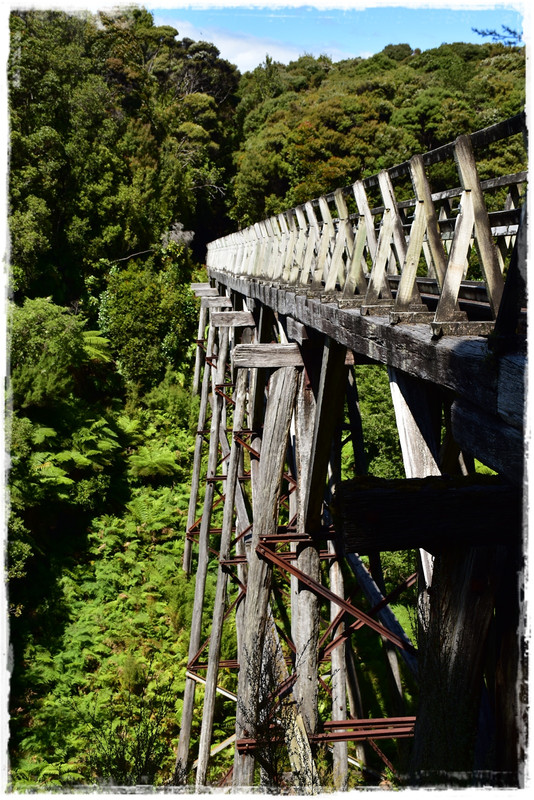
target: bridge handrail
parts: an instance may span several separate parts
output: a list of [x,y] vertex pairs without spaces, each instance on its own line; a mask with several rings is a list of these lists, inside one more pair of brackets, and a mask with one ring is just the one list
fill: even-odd
[[[527,176],[526,171],[480,181],[474,150],[525,131],[524,113],[469,135],[460,135],[455,141],[353,183],[209,243],[206,263],[211,273],[226,273],[243,279],[267,281],[282,287],[305,290],[307,294],[348,307],[359,307],[362,314],[388,314],[391,323],[429,322],[435,335],[477,333],[483,335],[492,332],[501,302],[509,257],[518,236]],[[489,306],[480,320],[460,304],[462,286],[474,266]],[[435,163],[454,158],[461,186],[432,193],[426,169]],[[432,279],[437,287],[437,304],[430,310],[426,294],[424,300],[419,288],[420,278]],[[397,202],[393,181],[410,178],[414,196]],[[505,195],[498,210],[489,211],[485,197],[497,192]],[[382,201],[378,205],[370,203],[370,194],[378,189]]]

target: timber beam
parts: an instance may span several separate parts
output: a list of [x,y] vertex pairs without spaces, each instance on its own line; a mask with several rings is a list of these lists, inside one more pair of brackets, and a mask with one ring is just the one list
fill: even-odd
[[337,484],[332,509],[335,524],[346,552],[364,554],[379,551],[389,551],[421,548],[434,553],[458,544],[471,545],[515,544],[520,540],[522,514],[520,489],[493,476],[481,476],[463,477],[434,476],[423,478],[401,479],[359,478]]
[[[472,402],[476,397],[476,405],[487,413],[499,415],[502,402],[510,403],[508,422],[522,432],[524,411],[524,394],[523,390],[526,356],[521,350],[506,362],[492,354],[491,343],[485,336],[470,336],[464,337],[444,336],[436,340],[427,324],[390,324],[388,312],[362,315],[358,308],[344,308],[339,306],[334,295],[331,302],[324,302],[301,291],[275,287],[265,282],[241,279],[226,273],[210,270],[210,274],[222,284],[261,304],[268,306],[280,315],[291,317],[302,325],[331,337],[354,353],[358,357],[385,364],[449,389]],[[521,391],[510,394],[506,388],[510,379]],[[505,374],[506,382],[501,379]]]
[[213,312],[211,316],[211,321],[213,325],[220,327],[248,327],[246,326],[255,327],[255,321],[253,315],[248,311],[221,311],[219,312]]

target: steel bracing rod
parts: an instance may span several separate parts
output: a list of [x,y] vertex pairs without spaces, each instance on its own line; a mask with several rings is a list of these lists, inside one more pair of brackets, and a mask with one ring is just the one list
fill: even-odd
[[[199,657],[209,645],[211,650],[213,647],[212,639],[213,629],[212,627],[212,633],[206,639],[199,649],[198,651],[188,663],[187,665],[189,669],[193,669],[197,666]],[[223,624],[230,615],[239,602],[245,595],[245,591],[241,590],[238,596],[226,610],[222,618]]]
[[416,716],[403,716],[399,717],[375,718],[336,720],[328,720],[323,723],[324,730],[333,730],[341,728],[358,729],[364,731],[375,728],[381,728],[386,729],[396,727],[409,727],[413,728],[416,720]]
[[[309,735],[310,740],[317,743],[326,742],[336,742],[365,741],[371,739],[393,739],[413,737],[416,717],[397,717],[399,718],[357,720],[351,719],[335,721],[328,721],[324,723],[325,732]],[[265,740],[257,738],[244,738],[237,739],[236,745],[239,751],[251,751],[261,746],[266,746],[270,743],[282,743],[282,739],[277,737],[273,727],[273,736]],[[337,728],[345,728],[339,732]]]
[[[381,600],[368,612],[372,616],[377,615],[386,607],[391,603],[392,599],[396,598],[404,588],[408,588],[416,582],[417,578],[417,573],[413,573],[409,578],[402,582],[403,583]],[[351,633],[361,628],[364,623],[357,621],[347,626],[342,634],[331,641],[329,644],[325,646],[321,657],[324,658],[328,656],[333,649],[343,643],[346,639],[350,637]],[[341,617],[345,612],[341,611],[337,617]],[[326,638],[324,635],[322,641]]]
[[[319,639],[318,642],[318,649],[322,648],[334,629],[339,625],[345,615],[345,611],[341,609],[333,620],[330,621],[327,628]],[[350,595],[347,601],[353,603],[355,596],[359,591],[360,587],[358,586]],[[330,558],[334,558],[336,557],[334,553],[330,552]]]
[[388,730],[384,730],[380,728],[367,731],[355,731],[333,732],[311,735],[310,740],[317,743],[322,742],[336,742],[365,741],[371,739],[393,739],[413,737],[414,733],[413,726],[399,726],[399,728]]
[[258,542],[256,549],[258,555],[277,565],[280,568],[294,575],[307,585],[310,589],[341,608],[353,617],[362,622],[375,631],[389,640],[398,647],[403,650],[408,650],[415,652],[413,646],[403,640],[398,636],[392,633],[366,613],[360,610],[319,583],[309,578],[306,574],[299,570],[290,563],[285,561],[261,542]]

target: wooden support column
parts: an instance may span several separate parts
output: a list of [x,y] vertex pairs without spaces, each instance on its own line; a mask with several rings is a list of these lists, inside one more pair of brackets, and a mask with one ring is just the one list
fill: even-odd
[[[204,441],[204,426],[206,422],[206,415],[211,382],[211,359],[215,354],[215,339],[216,327],[210,324],[207,342],[207,354],[208,358],[205,362],[202,383],[202,387],[196,436],[191,483],[191,489],[186,527],[187,534],[191,529],[196,521],[197,506],[202,456],[202,448]],[[186,537],[184,545],[183,568],[188,575],[191,571],[192,541]]]
[[462,786],[467,777],[468,784],[472,782],[480,705],[483,687],[483,671],[489,626],[494,618],[495,596],[500,580],[501,566],[506,554],[506,547],[467,547],[450,547],[436,558],[429,615],[419,646],[421,662],[420,681],[420,694],[411,764],[412,780],[415,784]]
[[[297,370],[291,366],[276,371],[270,381],[263,436],[259,478],[262,488],[254,509],[254,531],[251,546],[245,613],[246,617],[238,685],[238,696],[236,716],[236,739],[254,738],[256,734],[262,658],[270,585],[271,567],[257,556],[255,549],[260,537],[275,534],[278,524],[278,504],[284,467],[288,436],[298,380]],[[233,779],[234,788],[253,785],[254,756],[236,751]]]
[[[265,406],[265,389],[268,378],[268,368],[256,366],[251,369],[249,391],[249,398],[247,414],[249,429],[253,431],[251,446],[257,452],[261,452],[261,435]],[[274,313],[269,307],[261,305],[254,312],[256,323],[256,344],[271,342],[273,338],[273,327],[275,323]],[[259,489],[258,484],[259,462],[257,458],[251,458],[251,477],[253,505],[255,507],[257,502],[256,497]]]
[[347,379],[347,406],[351,435],[354,463],[354,467],[356,475],[363,475],[367,473],[367,463],[364,445],[363,429],[359,403],[359,398],[354,368],[350,366]]
[[433,386],[396,369],[388,367],[391,393],[395,412],[404,465],[407,478],[423,477],[441,474],[439,463],[441,406],[439,395]]
[[[399,370],[388,367],[391,393],[395,412],[406,477],[411,478],[442,474],[439,465],[441,404],[436,388]],[[419,551],[421,567],[426,586],[430,586],[432,579],[432,557],[426,551]]]
[[[205,586],[208,562],[209,531],[214,491],[214,481],[208,480],[216,475],[219,449],[219,430],[223,401],[220,395],[215,394],[213,400],[207,475],[208,479],[205,492],[204,505],[199,537],[195,590],[188,655],[188,661],[191,661],[198,651],[200,643]],[[184,693],[180,735],[178,746],[175,773],[175,783],[182,784],[186,782],[190,738],[196,682],[187,677]],[[228,329],[222,327],[215,380],[215,384],[221,384],[224,380],[228,342]]]
[[310,452],[309,477],[305,493],[303,519],[305,532],[314,533],[321,527],[321,514],[326,484],[326,477],[334,431],[343,407],[347,369],[345,362],[346,348],[329,338],[325,337],[316,403],[316,410],[312,444]]
[[[347,720],[346,681],[345,648],[341,646],[333,650],[331,656],[332,692],[332,720]],[[334,742],[333,747],[333,783],[336,791],[343,791],[347,790],[348,772],[348,751],[347,742]],[[344,582],[340,564],[336,556],[331,564],[329,572],[330,587],[333,592],[340,597],[344,597]],[[333,622],[338,616],[338,607],[332,602],[330,608],[330,621]],[[343,632],[345,623],[341,622],[332,630],[332,639]]]
[[[283,704],[284,736],[296,782],[302,788],[310,789],[316,781],[316,772],[300,711],[298,702],[288,697]],[[255,431],[251,444],[254,450],[261,452],[262,442],[261,436],[265,390],[263,382],[269,370],[280,365],[277,353],[277,345],[263,344],[256,348],[241,348],[249,353],[242,364],[251,368],[251,387],[249,403],[249,427]],[[279,662],[268,667],[286,680],[290,677],[284,662],[276,628],[273,623],[267,623],[265,638],[265,652],[270,653],[269,658],[276,658]],[[260,461],[254,458],[251,462],[253,505],[256,513],[259,504],[263,502],[264,481],[259,470]],[[260,313],[260,323],[258,327],[258,338],[272,339],[274,317]],[[239,609],[239,631],[246,631],[246,606]],[[239,637],[239,662],[244,664],[245,658],[243,641],[245,634]],[[256,558],[254,547],[250,545],[247,555],[248,559]],[[301,365],[300,355],[296,360],[293,353],[289,362]],[[265,752],[259,754],[260,765]],[[273,617],[268,605],[268,618]],[[236,351],[234,362],[240,361]],[[282,358],[282,365],[287,362]]]
[[[196,783],[197,788],[205,787],[213,724],[213,720],[220,654],[220,649],[226,601],[228,574],[219,563],[210,639],[202,721],[197,768]],[[230,556],[230,547],[233,524],[235,499],[241,448],[238,442],[234,440],[231,447],[225,491],[225,499],[220,547],[220,561],[227,560]],[[248,375],[246,370],[240,370],[238,374],[235,395],[235,405],[233,425],[234,431],[239,432],[243,423]]]
[[204,342],[205,332],[207,317],[207,307],[201,304],[199,315],[199,320],[197,336],[197,346],[195,358],[195,364],[192,391],[194,395],[198,394],[200,389],[200,376],[203,364],[204,364],[204,351],[201,342]]
[[527,751],[528,723],[528,658],[527,623],[524,606],[525,588],[525,554],[522,545],[508,548],[506,559],[501,565],[501,580],[496,599],[495,613],[496,631],[496,659],[494,695],[496,726],[495,757],[495,769],[510,776],[509,784],[523,788],[525,784],[525,755]]
[[[318,694],[318,677],[317,648],[319,632],[319,609],[317,596],[292,575],[292,584],[296,585],[297,596],[294,605],[293,637],[296,650],[296,670],[298,675],[294,691],[298,707],[303,719],[308,733],[316,733],[318,718],[317,702]],[[310,472],[309,467],[311,455],[310,451],[316,408],[315,400],[307,372],[303,370],[300,375],[299,386],[295,411],[295,426],[297,473],[297,532],[304,531],[304,503]],[[297,555],[296,567],[316,581],[320,581],[320,562],[316,545],[297,546]]]
[[[332,720],[347,720],[347,675],[345,657],[345,646],[340,646],[333,649],[331,655],[332,716]],[[336,420],[336,425],[331,448],[331,456],[328,470],[329,476],[329,486],[326,493],[329,506],[331,502],[333,489],[341,480],[341,417]],[[348,778],[348,749],[347,742],[333,742],[333,780],[335,791],[346,791]],[[334,542],[329,541],[329,550],[333,555],[329,570],[330,590],[339,597],[345,598],[344,581],[340,563]],[[339,609],[335,602],[330,602],[330,624],[338,621],[332,629],[332,640],[343,634],[345,627],[344,619],[339,617]],[[327,521],[331,524],[332,520],[328,512]]]

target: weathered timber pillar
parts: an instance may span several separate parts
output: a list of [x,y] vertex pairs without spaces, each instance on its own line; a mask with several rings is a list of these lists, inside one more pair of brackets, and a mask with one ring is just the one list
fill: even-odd
[[[205,787],[212,732],[217,680],[220,656],[220,650],[226,601],[228,574],[223,565],[219,564],[209,647],[208,667],[206,677],[201,733],[200,737],[196,781],[197,788]],[[227,475],[219,560],[224,561],[230,557],[230,548],[233,526],[235,498],[241,452],[241,446],[234,438],[231,448]],[[239,370],[236,384],[233,426],[235,432],[240,432],[243,422],[248,374],[246,370]]]
[[202,383],[202,388],[197,426],[191,483],[191,490],[188,509],[186,536],[184,547],[183,566],[184,571],[189,574],[191,570],[192,543],[189,534],[195,523],[200,479],[202,455],[202,446],[204,442],[204,427],[206,420],[206,416],[211,379],[211,362],[216,354],[215,343],[216,327],[210,324],[207,342],[207,357],[205,361]]
[[347,408],[351,433],[351,437],[353,453],[355,474],[360,475],[367,474],[368,467],[365,453],[363,427],[362,422],[359,404],[359,397],[354,368],[351,366],[348,372],[346,396],[347,398]]
[[[295,664],[297,676],[294,692],[299,710],[302,715],[308,733],[315,733],[317,729],[318,715],[317,705],[318,693],[318,677],[317,648],[319,633],[319,609],[317,596],[304,585],[292,576],[292,580],[296,585],[297,596],[294,605],[295,619],[292,623],[293,637],[296,650]],[[295,444],[297,468],[297,532],[305,531],[304,520],[304,502],[309,474],[310,452],[316,405],[307,372],[303,370],[300,375],[299,386],[295,409]],[[296,567],[316,581],[320,581],[320,563],[317,548],[314,544],[297,545]]]
[[207,317],[207,307],[201,304],[199,315],[199,320],[197,338],[197,346],[195,358],[195,364],[192,391],[194,395],[199,394],[200,382],[200,376],[203,364],[204,364],[203,345],[205,344],[205,332]]
[[488,632],[494,616],[495,598],[500,579],[501,564],[507,549],[499,547],[458,547],[446,547],[435,561],[428,620],[419,643],[421,665],[420,676],[420,695],[411,765],[412,781],[424,785],[472,785],[474,777],[475,749],[483,682],[483,672]]
[[508,548],[507,557],[501,565],[501,582],[497,594],[495,612],[496,641],[495,650],[496,663],[495,670],[494,699],[496,729],[494,769],[508,775],[508,785],[524,788],[526,776],[525,771],[528,730],[528,699],[527,674],[528,644],[526,634],[527,625],[524,614],[525,590],[524,554],[521,545]]
[[[345,646],[343,642],[331,651],[332,719],[334,721],[347,719],[347,675],[345,659]],[[345,791],[348,783],[348,746],[346,741],[333,742],[333,780],[335,791]],[[329,468],[329,486],[327,492],[327,501],[329,506],[334,487],[341,481],[341,418],[338,417],[334,436],[331,446],[331,458]],[[333,556],[329,569],[329,579],[331,591],[341,598],[345,598],[344,580],[335,542],[329,541],[329,551]],[[339,615],[339,609],[335,602],[330,602],[330,622],[332,626],[332,641],[344,633],[345,627],[343,617]],[[325,513],[326,521],[332,523],[330,513]]]
[[[439,463],[441,408],[441,401],[436,388],[399,370],[388,367],[391,394],[395,412],[406,477],[423,477],[441,474]],[[419,554],[421,569],[426,586],[431,585],[433,558],[428,552],[420,550]]]
[[[248,414],[248,426],[252,432],[251,447],[257,452],[261,452],[261,431],[265,407],[265,388],[267,381],[268,371],[264,366],[252,369],[250,377]],[[254,316],[256,320],[256,343],[267,343],[272,340],[273,334],[274,315],[271,309],[262,305],[254,310]],[[251,483],[253,502],[253,507],[256,503],[256,496],[258,492],[258,484],[259,462],[257,458],[251,457]]]
[[[332,720],[346,720],[347,716],[345,647],[342,643],[331,652],[332,706]],[[348,747],[346,741],[333,743],[333,782],[335,791],[343,791],[347,790],[348,774]],[[344,598],[344,582],[340,564],[332,544],[331,551],[334,557],[329,570],[330,589],[338,596]],[[332,630],[332,638],[334,639],[344,632],[344,622],[340,621]],[[330,622],[332,623],[339,617],[338,608],[335,604],[330,603]]]
[[346,348],[328,337],[325,337],[320,374],[316,398],[316,409],[312,445],[310,452],[309,478],[307,483],[304,501],[304,525],[307,532],[313,533],[319,530],[321,523],[321,514],[325,492],[327,471],[334,434],[343,406],[347,369],[345,364]]
[[[224,398],[214,392],[211,424],[206,486],[202,519],[200,527],[195,590],[188,655],[188,661],[192,660],[198,651],[200,643],[205,586],[208,562],[209,531],[214,492],[214,478],[216,474],[219,448],[219,428]],[[196,682],[187,676],[184,693],[181,724],[174,779],[176,784],[183,784],[186,780],[190,738]],[[221,328],[220,341],[215,379],[216,385],[224,382],[228,342],[228,328]]]
[[[251,545],[245,613],[245,625],[238,683],[238,697],[236,713],[236,739],[256,738],[258,701],[260,688],[262,655],[270,587],[271,567],[257,556],[255,549],[260,537],[275,534],[278,523],[278,504],[284,467],[287,443],[298,379],[298,371],[293,367],[285,367],[277,370],[270,379],[262,443],[262,454],[259,470],[259,480],[262,490],[254,510],[254,530]],[[254,757],[248,753],[242,753],[236,748],[233,779],[233,787],[244,787],[253,785]]]
[[441,408],[441,398],[435,387],[419,379],[388,366],[391,393],[395,412],[406,477],[422,477],[441,474],[439,463]]
[[[360,475],[367,473],[367,465],[365,461],[363,430],[359,408],[357,385],[353,369],[351,369],[348,376],[347,389],[347,400],[355,467],[355,472]],[[387,638],[381,637],[386,657],[388,672],[390,676],[395,700],[394,714],[401,717],[404,712],[404,699],[401,679],[396,650]],[[384,596],[386,593],[383,578],[380,553],[379,549],[369,554],[370,572],[380,591]]]

